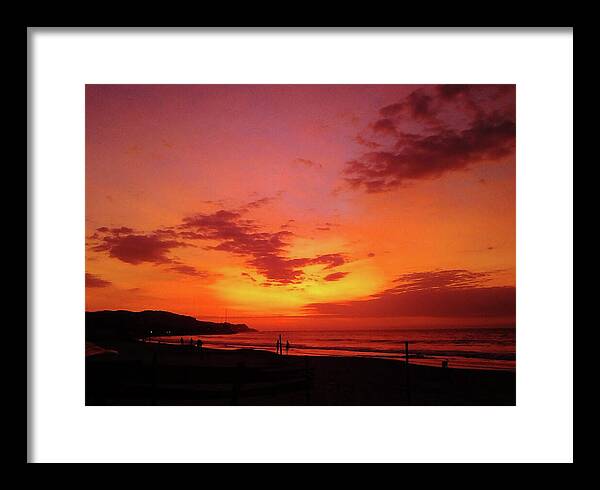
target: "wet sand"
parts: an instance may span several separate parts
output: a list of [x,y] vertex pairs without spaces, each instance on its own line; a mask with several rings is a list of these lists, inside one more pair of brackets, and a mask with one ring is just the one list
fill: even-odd
[[119,352],[93,355],[86,358],[86,405],[351,405],[515,405],[516,376],[514,372],[459,369],[411,365],[407,368],[404,361],[369,358],[294,356],[279,356],[274,353],[249,349],[229,350],[203,349],[202,354],[196,347],[138,342],[112,342],[101,347]]

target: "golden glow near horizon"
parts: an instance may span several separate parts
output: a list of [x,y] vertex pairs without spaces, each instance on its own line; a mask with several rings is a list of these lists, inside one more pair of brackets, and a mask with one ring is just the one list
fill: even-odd
[[208,319],[228,317],[255,327],[324,328],[331,326],[514,325],[515,249],[515,213],[514,86],[318,86],[132,86],[89,85],[86,94],[86,309],[161,309]]

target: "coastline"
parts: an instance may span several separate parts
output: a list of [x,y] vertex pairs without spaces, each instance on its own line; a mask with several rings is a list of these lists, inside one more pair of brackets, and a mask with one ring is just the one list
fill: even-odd
[[220,350],[204,348],[202,353],[193,346],[125,341],[101,342],[101,348],[117,351],[119,354],[93,355],[86,358],[86,405],[264,405],[365,405],[369,406],[394,405],[516,405],[516,373],[507,371],[445,368],[410,364],[407,369],[404,361],[374,358],[354,357],[285,355],[280,357],[273,352],[249,349]]
[[291,354],[305,356],[360,357],[386,359],[396,361],[405,359],[407,346],[411,364],[430,366],[440,366],[446,364],[453,368],[489,370],[504,370],[516,372],[516,360],[514,328],[477,329],[471,328],[438,330],[434,329],[399,330],[395,329],[335,330],[314,332],[310,330],[270,332],[242,333],[234,335],[219,335],[182,337],[176,336],[161,336],[150,340],[179,344],[181,338],[187,343],[201,339],[205,347],[225,350],[252,349],[274,352],[277,338],[281,334],[286,341],[290,342]]

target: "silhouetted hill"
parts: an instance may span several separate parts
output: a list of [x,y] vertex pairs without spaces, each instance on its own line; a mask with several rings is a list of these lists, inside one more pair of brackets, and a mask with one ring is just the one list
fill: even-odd
[[146,336],[178,335],[182,336],[189,335],[222,335],[256,331],[243,324],[219,323],[198,320],[190,316],[180,315],[165,311],[157,311],[149,310],[138,312],[123,310],[103,310],[105,311],[86,312],[86,319],[85,332],[86,340],[111,339],[134,339]]

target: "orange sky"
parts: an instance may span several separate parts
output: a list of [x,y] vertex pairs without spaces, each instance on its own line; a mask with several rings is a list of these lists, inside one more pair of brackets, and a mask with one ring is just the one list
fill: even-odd
[[515,291],[515,86],[301,85],[278,86],[209,85],[87,85],[86,98],[86,309],[163,309],[204,319],[239,321],[260,329],[404,326],[514,325]]

